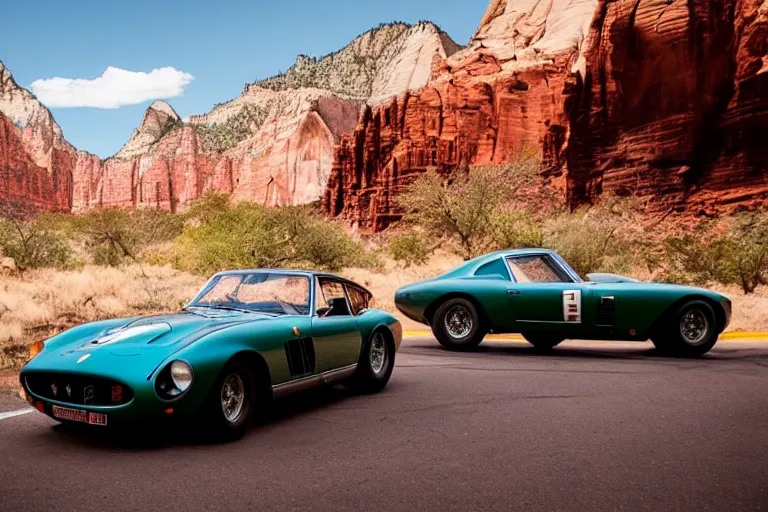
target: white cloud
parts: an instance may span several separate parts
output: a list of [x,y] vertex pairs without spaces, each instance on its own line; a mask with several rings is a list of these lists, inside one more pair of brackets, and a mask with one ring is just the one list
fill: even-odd
[[36,80],[30,87],[39,100],[48,107],[86,107],[112,109],[127,105],[134,105],[149,100],[172,98],[181,95],[184,89],[194,78],[191,74],[180,71],[170,67],[155,69],[148,73],[131,71],[109,66],[101,76],[93,80],[64,78],[58,77]]

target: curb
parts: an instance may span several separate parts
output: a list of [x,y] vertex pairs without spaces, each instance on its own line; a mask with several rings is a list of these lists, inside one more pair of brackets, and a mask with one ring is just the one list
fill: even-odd
[[[719,337],[719,341],[747,341],[763,341],[768,342],[768,332],[726,332]],[[489,334],[485,339],[494,341],[525,341],[521,335],[517,334]],[[407,329],[403,331],[403,338],[425,337],[423,336],[432,337],[432,332],[428,329]]]

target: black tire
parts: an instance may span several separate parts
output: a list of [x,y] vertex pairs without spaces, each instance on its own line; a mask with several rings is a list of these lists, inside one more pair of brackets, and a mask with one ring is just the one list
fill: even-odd
[[355,373],[348,381],[347,386],[354,392],[367,394],[379,392],[385,388],[391,376],[395,362],[395,347],[390,335],[380,329],[373,332],[362,348]]
[[663,331],[655,335],[652,339],[655,346],[664,353],[677,357],[699,357],[709,352],[717,342],[719,331],[717,324],[716,316],[712,307],[709,303],[701,300],[691,300],[683,305],[669,317],[662,327]]
[[652,342],[657,350],[663,353],[669,353],[670,349],[670,345],[671,343],[669,337],[661,333],[656,333],[651,339]]
[[488,329],[476,306],[469,300],[462,298],[454,298],[446,301],[437,308],[432,323],[432,331],[439,343],[446,349],[460,351],[465,351],[474,349],[482,342],[488,332]]
[[521,335],[539,351],[550,351],[566,339],[553,333],[543,332],[528,332]]
[[[253,376],[248,366],[242,361],[236,360],[228,364],[222,371],[214,384],[209,397],[206,409],[210,427],[214,436],[219,440],[229,441],[241,438],[247,430],[256,400],[256,388]],[[225,412],[224,396],[234,391],[235,395],[230,395],[229,406],[233,408]],[[242,404],[238,409],[236,396],[240,385],[242,385]]]

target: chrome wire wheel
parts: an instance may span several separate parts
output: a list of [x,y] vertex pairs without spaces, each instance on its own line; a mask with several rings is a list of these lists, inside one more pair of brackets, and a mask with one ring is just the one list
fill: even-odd
[[377,333],[372,340],[370,352],[370,366],[372,371],[377,375],[384,371],[387,365],[388,357],[386,341],[381,333]]
[[231,374],[227,376],[222,385],[220,398],[222,411],[227,421],[233,423],[237,421],[242,413],[245,400],[245,387],[241,378],[238,374]]
[[696,346],[702,344],[706,339],[709,333],[709,322],[705,314],[701,311],[697,309],[692,309],[683,315],[680,321],[680,332],[683,339],[688,345]]
[[464,305],[455,305],[445,314],[444,324],[447,332],[453,339],[461,339],[466,337],[471,332],[473,325],[473,318],[471,313]]

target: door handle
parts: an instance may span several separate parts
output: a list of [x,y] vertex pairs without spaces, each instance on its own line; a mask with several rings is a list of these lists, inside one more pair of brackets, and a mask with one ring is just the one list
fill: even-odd
[[512,289],[508,289],[507,292],[510,295],[519,295],[522,293],[518,290]]

